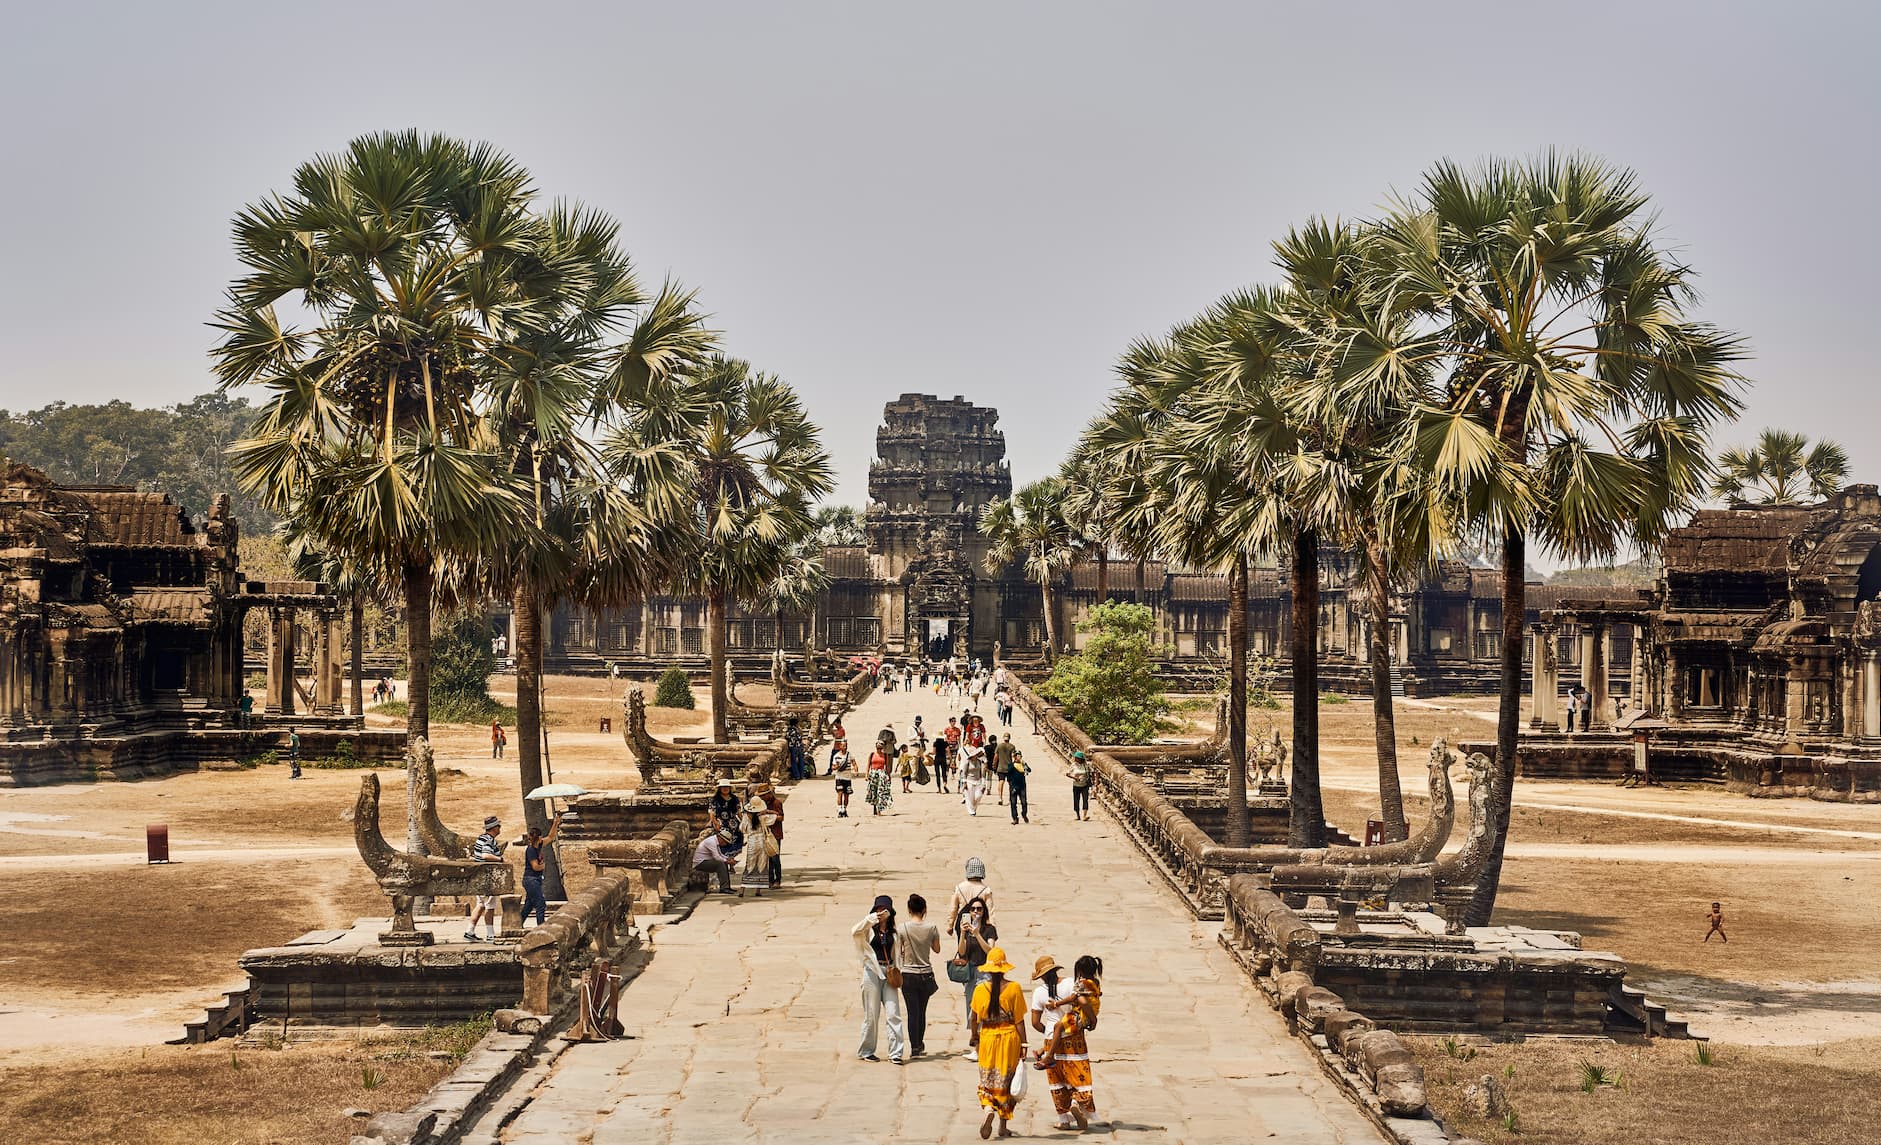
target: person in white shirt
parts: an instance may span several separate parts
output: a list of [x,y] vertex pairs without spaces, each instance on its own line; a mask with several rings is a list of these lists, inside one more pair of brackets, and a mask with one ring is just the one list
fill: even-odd
[[[1050,956],[1040,956],[1036,961],[1032,981],[1041,983],[1033,990],[1029,1005],[1030,1021],[1035,1030],[1047,1034],[1056,1029],[1060,1019],[1079,1003],[1075,985],[1056,962]],[[1079,1128],[1073,1124],[1071,1112],[1060,1112],[1056,1128],[1063,1130]],[[1060,1088],[1059,1083],[1053,1082],[1053,1089]]]
[[733,858],[724,848],[733,841],[734,836],[727,830],[707,833],[695,850],[693,857],[693,868],[709,875],[716,875],[719,893],[731,894],[730,875]]
[[857,1053],[859,1059],[872,1062],[880,1060],[876,1054],[878,1019],[885,1019],[888,1035],[890,1061],[901,1065],[907,1057],[899,985],[889,983],[889,971],[894,967],[897,984],[901,975],[894,961],[898,936],[892,899],[886,895],[876,896],[871,912],[852,927],[852,938],[861,963],[863,1012],[860,1041]]

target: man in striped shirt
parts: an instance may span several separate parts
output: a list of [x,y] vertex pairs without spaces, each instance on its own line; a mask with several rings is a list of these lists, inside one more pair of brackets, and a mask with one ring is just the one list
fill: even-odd
[[[497,839],[502,827],[499,817],[492,815],[484,819],[484,830],[473,843],[470,850],[470,858],[476,861],[499,863],[504,861],[502,852],[503,844]],[[490,941],[494,939],[496,921],[499,915],[498,898],[493,895],[480,895],[476,897],[465,939],[474,942],[480,940],[475,929],[480,919],[484,922],[486,934],[482,940]]]

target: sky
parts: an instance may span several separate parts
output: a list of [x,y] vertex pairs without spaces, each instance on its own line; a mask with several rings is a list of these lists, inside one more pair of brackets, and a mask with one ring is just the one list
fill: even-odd
[[235,272],[228,222],[243,205],[288,187],[296,165],[368,131],[414,127],[494,142],[532,171],[545,197],[577,198],[614,215],[643,278],[693,285],[730,350],[800,390],[839,467],[838,501],[861,505],[883,403],[905,392],[957,395],[999,408],[1017,483],[1049,473],[1113,385],[1113,364],[1132,338],[1165,330],[1231,289],[1272,278],[1271,243],[1309,215],[1367,217],[1437,160],[1582,149],[1635,169],[1658,209],[1662,236],[1701,273],[1702,317],[1745,335],[1754,351],[1746,416],[1719,439],[1734,444],[1770,424],[1844,442],[1857,480],[1881,481],[1881,391],[1860,338],[1874,326],[1866,269],[1881,265],[1881,231],[1838,213],[1873,200],[1881,174],[1880,8],[1856,3],[1068,3],[603,3],[37,4],[5,0],[8,33],[0,44],[0,218],[10,220],[0,276],[0,407],[18,410],[57,400],[170,404],[210,389],[208,321]]

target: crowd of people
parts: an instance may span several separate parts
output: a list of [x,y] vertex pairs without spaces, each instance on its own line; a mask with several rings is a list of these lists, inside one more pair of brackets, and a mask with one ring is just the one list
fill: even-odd
[[[987,884],[985,863],[977,857],[967,860],[964,880],[953,889],[945,931],[927,919],[928,903],[920,893],[906,897],[907,920],[900,921],[892,897],[880,894],[851,933],[860,962],[863,1014],[857,1056],[863,1061],[878,1062],[883,1032],[889,1061],[900,1065],[927,1053],[928,1002],[939,990],[933,958],[952,950],[944,965],[948,980],[963,987],[967,1039],[964,1056],[976,1062],[981,1138],[1013,1136],[1009,1125],[1018,1103],[1031,1086],[1025,1075],[1028,1067],[1043,1074],[1061,1129],[1087,1129],[1096,1110],[1087,1032],[1096,1027],[1102,998],[1103,961],[1092,954],[1079,957],[1069,973],[1049,954],[1036,957],[1029,980],[1035,984],[1029,996],[1019,981],[993,918],[993,889]],[[1037,1052],[1028,1057],[1028,1027],[1041,1038]]]

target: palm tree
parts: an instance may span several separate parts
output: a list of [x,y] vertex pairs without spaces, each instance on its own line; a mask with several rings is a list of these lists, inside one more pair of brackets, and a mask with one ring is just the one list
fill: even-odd
[[1341,370],[1358,377],[1384,359],[1419,363],[1434,379],[1400,439],[1407,462],[1429,473],[1458,508],[1460,520],[1499,538],[1502,557],[1501,680],[1492,804],[1498,825],[1489,867],[1466,914],[1470,924],[1486,924],[1495,904],[1511,805],[1521,688],[1527,544],[1530,538],[1570,558],[1610,557],[1623,542],[1652,545],[1706,489],[1708,428],[1737,413],[1739,338],[1688,317],[1694,274],[1656,245],[1645,196],[1631,173],[1590,157],[1546,155],[1525,162],[1491,161],[1471,171],[1443,161],[1369,235],[1397,302],[1417,317],[1401,331],[1349,339]]
[[[212,354],[222,387],[256,384],[273,391],[244,440],[231,447],[232,467],[240,483],[280,516],[292,516],[319,547],[393,581],[403,596],[408,639],[409,735],[428,736],[431,612],[440,560],[485,549],[528,520],[484,414],[484,379],[492,350],[536,320],[549,273],[535,256],[543,228],[529,208],[532,192],[527,172],[494,148],[406,132],[361,136],[342,154],[316,157],[296,171],[293,193],[248,206],[235,220],[236,253],[245,267],[213,323],[224,335]],[[285,300],[309,322],[289,326],[275,307]]]
[[1045,659],[1050,664],[1058,645],[1055,585],[1072,566],[1079,551],[1078,539],[1066,516],[1062,483],[1053,476],[1026,485],[1010,497],[991,500],[982,510],[978,530],[990,540],[985,562],[987,571],[995,573],[1016,561],[1022,562],[1024,574],[1040,586],[1045,632]]
[[812,515],[812,523],[817,544],[823,547],[862,546],[867,544],[864,512],[851,506],[836,505],[832,506],[819,506]]
[[1849,471],[1848,456],[1841,445],[1824,439],[1811,446],[1805,435],[1766,427],[1753,447],[1729,447],[1719,455],[1712,495],[1729,502],[1762,505],[1796,504],[1805,494],[1820,500],[1838,492]]
[[707,597],[714,740],[728,742],[725,652],[728,601],[761,602],[776,577],[781,554],[812,531],[811,503],[832,489],[830,460],[795,392],[778,377],[753,371],[746,362],[714,355],[696,371],[650,380],[625,396],[624,418],[603,445],[610,470],[641,485],[686,488],[684,514],[689,549],[678,585]]

